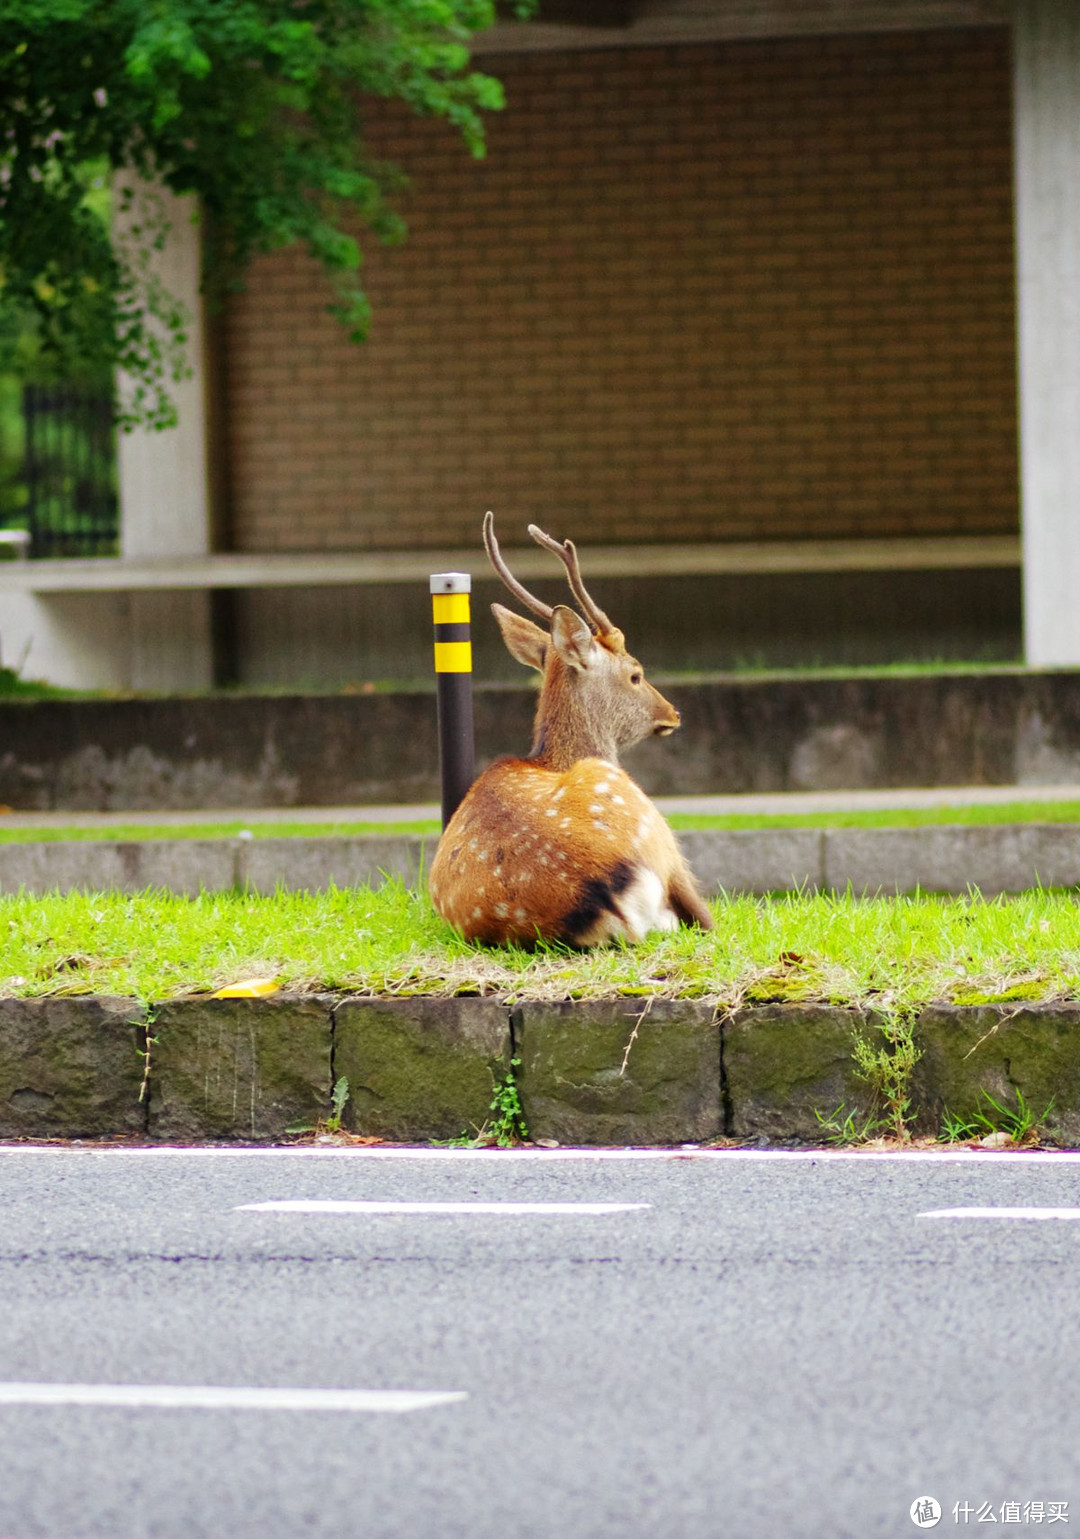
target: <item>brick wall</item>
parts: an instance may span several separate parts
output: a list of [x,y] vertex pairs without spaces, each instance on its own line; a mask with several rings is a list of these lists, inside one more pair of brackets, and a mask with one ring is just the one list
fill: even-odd
[[499,57],[489,67],[505,81],[509,108],[490,122],[489,158],[475,163],[445,127],[381,107],[369,119],[372,148],[410,173],[408,243],[387,252],[366,242],[366,277],[375,312],[370,342],[351,347],[325,312],[328,291],[306,258],[291,252],[260,260],[226,316],[226,444],[233,542],[241,550],[475,544],[483,509],[492,505],[507,532],[532,517],[585,540],[693,540],[1012,532],[1017,528],[1009,57],[1007,33],[977,30]]

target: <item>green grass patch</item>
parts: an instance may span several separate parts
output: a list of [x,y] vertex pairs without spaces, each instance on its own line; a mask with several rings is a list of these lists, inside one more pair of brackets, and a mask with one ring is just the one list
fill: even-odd
[[284,837],[316,837],[358,835],[392,836],[417,834],[437,836],[440,829],[439,820],[434,819],[405,822],[343,821],[320,823],[297,822],[261,823],[235,821],[172,825],[132,824],[102,826],[38,826],[5,827],[0,819],[0,843],[12,843],[105,840],[113,842],[171,839],[230,839],[247,832],[255,838]]
[[986,825],[1028,822],[1051,823],[1070,823],[1080,821],[1080,801],[1039,801],[1035,800],[988,804],[964,804],[948,806],[883,808],[836,811],[774,814],[733,814],[715,815],[673,814],[667,819],[675,829],[693,830],[715,828],[735,830],[777,827],[826,828],[880,827],[899,828],[950,825]]
[[615,946],[579,955],[557,947],[533,953],[468,945],[435,915],[426,896],[392,882],[375,891],[364,888],[266,896],[217,893],[188,898],[162,892],[0,896],[0,995],[112,993],[151,1000],[212,989],[243,978],[272,976],[286,989],[412,994],[493,993],[507,997],[716,996],[727,1003],[802,999],[871,1004],[892,1014],[935,1000],[1080,998],[1080,916],[1073,896],[1037,891],[1002,899],[928,897],[860,898],[795,894],[716,901],[713,933],[682,930],[635,947]]
[[[993,825],[1028,822],[1051,823],[1080,823],[1080,801],[1024,801],[990,805],[859,810],[813,813],[696,815],[674,814],[667,820],[678,830],[748,830],[791,827],[828,828],[878,827],[905,828],[947,825]],[[436,819],[401,822],[367,820],[248,822],[234,820],[173,825],[137,823],[93,827],[82,825],[5,827],[0,816],[0,843],[80,840],[229,839],[245,832],[256,838],[419,835],[437,837],[440,827]]]
[[38,682],[24,680],[15,669],[0,665],[0,701],[5,701],[10,699],[47,700],[77,697],[78,692],[67,690]]

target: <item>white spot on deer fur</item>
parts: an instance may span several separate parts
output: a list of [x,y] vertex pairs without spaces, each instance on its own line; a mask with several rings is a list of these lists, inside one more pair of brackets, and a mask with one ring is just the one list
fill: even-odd
[[541,854],[539,858],[540,864],[545,867],[549,866],[550,863],[547,855]]
[[559,860],[565,862],[568,858],[568,854],[564,851],[560,851],[558,855]]
[[482,862],[486,862],[489,853],[485,850],[481,850],[478,855],[478,859]]
[[568,817],[565,817],[560,820],[560,828],[566,828],[571,825],[572,819]]
[[557,801],[561,799],[566,793],[566,786],[560,786],[553,794],[552,800]]
[[502,869],[502,865],[495,865],[493,875],[497,876],[501,875]]
[[599,832],[608,832],[607,825],[600,821],[594,818],[593,823],[594,829]]
[[555,817],[557,814],[557,809],[553,807],[546,809],[546,816],[551,817]]
[[678,928],[678,920],[668,903],[665,888],[658,875],[646,867],[640,871],[634,881],[618,896],[618,904],[626,922],[626,937],[632,941],[641,941],[651,930],[672,931]]
[[482,917],[482,909],[478,906],[472,910],[472,918],[477,919]]
[[504,919],[508,917],[509,913],[509,906],[504,902],[500,902],[495,905],[494,911],[496,918]]
[[604,809],[599,803],[592,803],[588,809],[590,814],[595,816],[603,813]]
[[477,841],[475,838],[470,840],[469,844],[469,848],[473,850],[477,848]]
[[610,788],[609,784],[606,780],[596,783],[594,790],[596,794],[606,794]]
[[526,912],[523,908],[519,907],[514,909],[514,916],[517,921],[522,922],[526,919]]
[[621,806],[625,805],[625,799],[616,793],[612,798],[613,805]]

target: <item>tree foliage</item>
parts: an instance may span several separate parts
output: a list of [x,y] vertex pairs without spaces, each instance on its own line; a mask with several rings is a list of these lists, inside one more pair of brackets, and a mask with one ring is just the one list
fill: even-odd
[[205,222],[204,285],[218,295],[234,284],[253,254],[300,242],[317,260],[333,284],[331,306],[355,340],[366,334],[369,307],[359,280],[358,220],[380,241],[400,241],[405,227],[393,201],[404,180],[396,168],[373,159],[364,142],[364,97],[396,98],[418,113],[438,116],[453,124],[474,156],[484,153],[483,113],[503,105],[499,81],[470,69],[468,41],[494,20],[494,0],[2,0],[0,21],[0,351],[7,338],[9,354],[30,316],[37,347],[60,367],[121,368],[134,384],[121,416],[161,426],[173,420],[167,385],[182,372],[185,314],[154,280],[152,255],[167,233],[160,206],[128,185],[110,202],[105,190],[114,172],[134,172],[135,185],[161,183],[178,194],[195,193]]

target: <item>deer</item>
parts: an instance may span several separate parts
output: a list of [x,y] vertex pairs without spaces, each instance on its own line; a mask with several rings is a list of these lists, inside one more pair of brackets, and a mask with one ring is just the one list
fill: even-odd
[[511,656],[542,674],[530,753],[495,760],[473,783],[444,829],[430,870],[429,888],[435,910],[470,942],[528,947],[555,941],[580,950],[615,941],[641,942],[651,931],[672,931],[683,925],[712,929],[712,916],[667,822],[649,797],[618,764],[619,752],[650,736],[667,737],[680,726],[680,713],[645,678],[641,664],[627,651],[624,636],[587,593],[572,540],[556,541],[533,523],[527,529],[533,540],[562,561],[576,607],[543,604],[515,578],[500,553],[490,511],[483,521],[484,545],[495,572],[519,602],[545,623],[540,626],[495,602],[492,612]]

